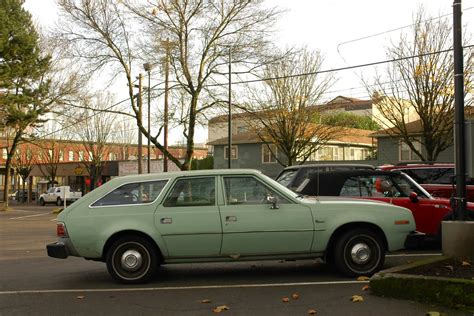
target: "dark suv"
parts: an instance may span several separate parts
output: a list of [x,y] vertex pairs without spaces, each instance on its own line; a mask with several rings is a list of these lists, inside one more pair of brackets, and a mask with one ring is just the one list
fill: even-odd
[[[417,164],[406,164],[394,165],[380,166],[379,169],[384,170],[397,170],[402,171],[407,174],[429,192],[433,197],[446,198],[450,199],[454,192],[453,191],[452,180],[455,173],[455,168],[454,164],[446,163],[442,163],[426,164],[421,163]],[[474,202],[474,179],[470,178],[466,179],[467,195],[467,200],[470,202]]]
[[287,167],[281,171],[281,173],[276,177],[276,181],[288,188],[292,190],[296,190],[301,184],[307,178],[314,173],[331,171],[336,170],[375,170],[374,166],[367,164],[308,164],[304,165],[299,165]]

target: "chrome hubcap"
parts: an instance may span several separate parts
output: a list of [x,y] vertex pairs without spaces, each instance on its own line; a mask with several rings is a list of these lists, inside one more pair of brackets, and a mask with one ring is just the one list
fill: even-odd
[[353,246],[351,250],[351,257],[353,261],[354,262],[358,264],[363,264],[367,262],[370,259],[371,255],[371,251],[367,244],[362,243],[358,243]]
[[141,266],[143,261],[142,256],[138,251],[134,250],[127,250],[122,254],[121,259],[121,264],[122,268],[129,271],[133,271],[139,269]]

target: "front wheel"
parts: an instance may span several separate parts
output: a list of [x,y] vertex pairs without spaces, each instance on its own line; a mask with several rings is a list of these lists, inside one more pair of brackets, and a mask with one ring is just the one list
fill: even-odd
[[56,202],[57,206],[59,206],[63,205],[63,200],[62,202],[61,198],[58,197]]
[[43,198],[40,198],[40,204],[41,206],[45,206],[45,202]]
[[353,229],[342,234],[336,241],[334,249],[334,261],[338,270],[345,275],[352,277],[366,275],[371,275],[380,270],[384,263],[385,257],[385,246],[379,235],[368,229]]
[[128,284],[132,284],[145,283],[151,280],[154,276],[157,270],[159,263],[159,258],[157,252],[151,243],[145,238],[138,236],[129,236],[127,237],[122,237],[114,242],[107,252],[106,259],[107,269],[110,275],[116,280],[121,283]]

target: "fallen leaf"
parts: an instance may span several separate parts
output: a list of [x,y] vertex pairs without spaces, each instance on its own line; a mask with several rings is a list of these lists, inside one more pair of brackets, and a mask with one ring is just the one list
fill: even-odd
[[292,299],[295,300],[299,299],[299,294],[295,293],[293,294],[292,295]]
[[201,303],[211,303],[211,300],[207,299],[203,299],[202,301],[201,299]]
[[352,302],[363,302],[364,300],[362,296],[357,295],[353,295],[351,299]]
[[221,305],[223,306],[219,306],[213,309],[213,312],[216,313],[221,313],[222,311],[229,310],[229,307],[225,305]]
[[290,301],[288,297],[284,297],[280,300],[285,303],[286,303]]
[[80,295],[75,298],[77,299],[85,299],[85,296]]
[[365,276],[361,276],[357,278],[357,281],[366,281],[370,279],[369,277]]
[[454,271],[454,267],[450,265],[445,266],[443,267],[451,271],[452,274]]
[[317,313],[316,310],[312,309],[310,309],[309,311],[308,309],[308,314],[311,315],[315,315]]
[[369,285],[366,285],[362,287],[362,291],[368,291],[369,289]]
[[430,311],[429,313],[428,311],[426,315],[429,316],[439,316],[442,314],[436,311]]
[[471,266],[471,263],[467,261],[462,261],[462,266]]

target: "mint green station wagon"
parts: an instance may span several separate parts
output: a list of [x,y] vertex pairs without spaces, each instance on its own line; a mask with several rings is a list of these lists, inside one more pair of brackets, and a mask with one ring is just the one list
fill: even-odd
[[89,193],[59,214],[57,226],[58,241],[47,246],[48,255],[57,258],[76,256],[106,262],[108,271],[115,280],[124,283],[143,283],[153,279],[160,264],[254,260],[323,258],[337,267],[339,271],[348,276],[369,275],[379,270],[383,265],[386,251],[394,251],[403,248],[407,239],[417,238],[413,216],[409,210],[388,204],[357,200],[324,200],[299,196],[256,170],[223,170],[193,171],[129,176],[116,178]]

